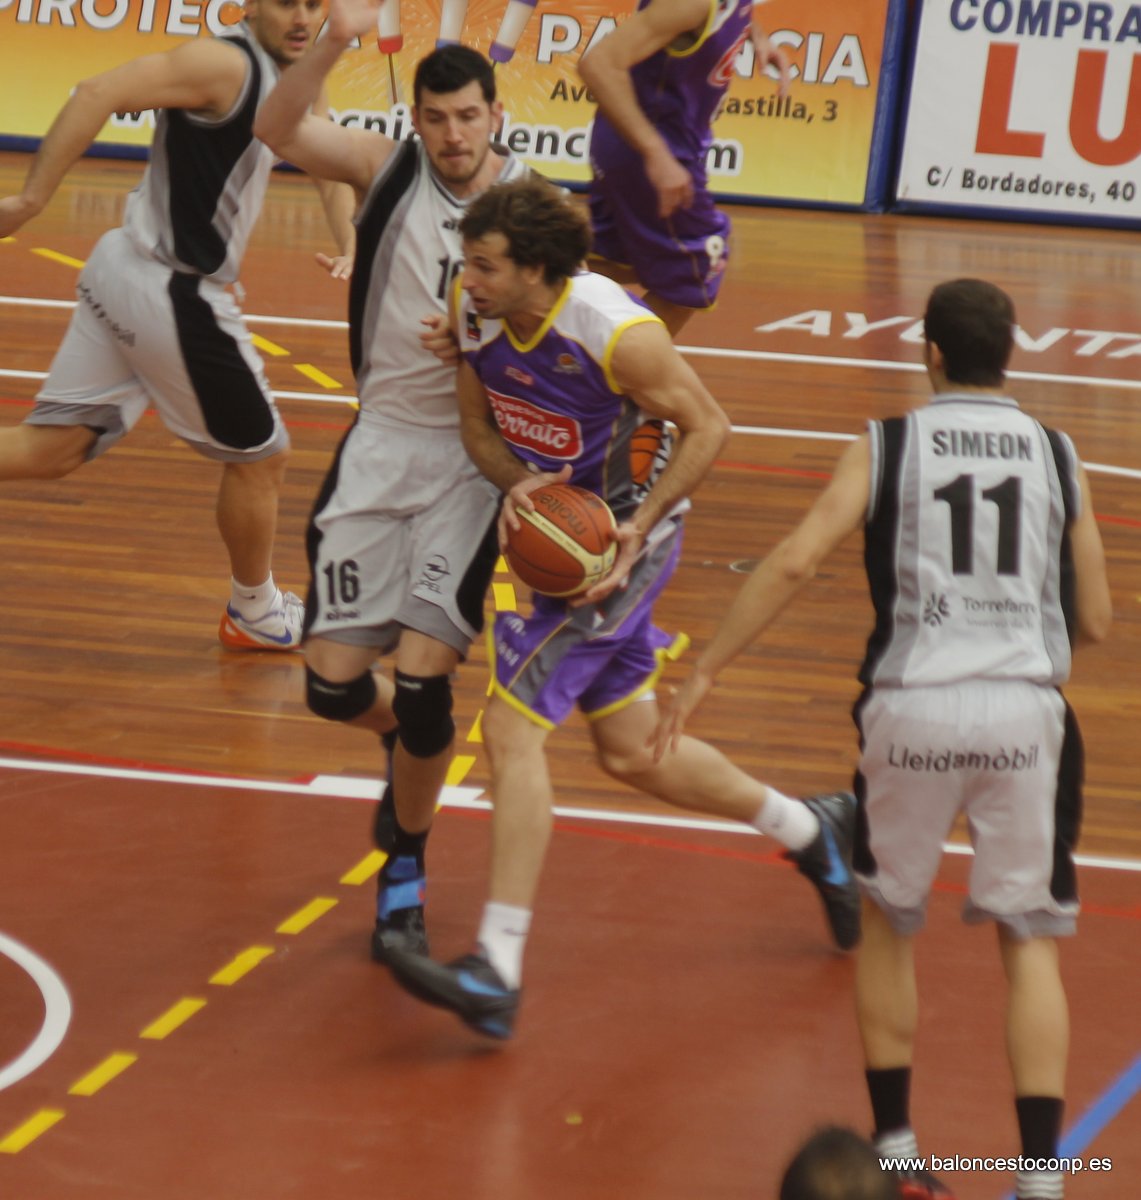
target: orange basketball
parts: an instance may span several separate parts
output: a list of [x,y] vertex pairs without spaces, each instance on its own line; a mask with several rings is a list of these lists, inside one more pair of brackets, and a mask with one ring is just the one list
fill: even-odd
[[664,425],[660,420],[647,420],[633,433],[630,443],[630,463],[631,477],[635,485],[641,486],[649,480],[657,457],[663,451],[666,440]]
[[536,591],[552,597],[569,598],[586,591],[609,571],[617,555],[617,545],[608,534],[616,525],[612,512],[603,500],[589,491],[567,484],[549,484],[529,493],[536,510],[516,509],[521,528],[509,532],[505,555],[509,564],[521,580]]

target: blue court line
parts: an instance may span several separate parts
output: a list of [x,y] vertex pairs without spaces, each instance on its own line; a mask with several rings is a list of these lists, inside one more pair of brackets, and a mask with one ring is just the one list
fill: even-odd
[[[1059,1145],[1058,1156],[1065,1158],[1078,1158],[1141,1091],[1141,1053],[1129,1067],[1098,1097],[1077,1122],[1064,1136]],[[1017,1200],[1011,1192],[1003,1200]]]

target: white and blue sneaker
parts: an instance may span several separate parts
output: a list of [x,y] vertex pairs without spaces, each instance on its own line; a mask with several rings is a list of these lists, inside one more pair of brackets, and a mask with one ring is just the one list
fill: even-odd
[[831,793],[807,798],[804,802],[820,821],[820,831],[811,843],[801,851],[785,851],[784,857],[794,863],[800,873],[810,880],[821,896],[832,935],[838,947],[845,950],[853,948],[860,940],[860,900],[851,865],[856,809],[856,798],[850,793]]
[[511,1038],[522,989],[509,988],[482,952],[472,953],[444,964],[400,949],[389,953],[387,960],[396,980],[402,988],[425,1003],[451,1010],[467,1025],[485,1036],[501,1039]]
[[246,619],[232,605],[227,605],[219,626],[218,638],[226,648],[237,650],[263,650],[292,651],[300,648],[303,633],[304,603],[293,593],[279,591],[276,602],[266,614],[254,620]]

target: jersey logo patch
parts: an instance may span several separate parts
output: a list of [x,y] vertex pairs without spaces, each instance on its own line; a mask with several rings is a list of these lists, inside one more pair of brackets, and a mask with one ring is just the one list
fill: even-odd
[[722,57],[714,67],[708,77],[708,82],[711,87],[718,89],[724,89],[728,87],[731,81],[736,60],[745,42],[750,37],[747,29]]
[[583,442],[581,427],[578,421],[565,415],[553,413],[519,398],[508,396],[487,388],[488,396],[497,425],[505,441],[510,444],[548,458],[570,461],[578,458],[582,454]]

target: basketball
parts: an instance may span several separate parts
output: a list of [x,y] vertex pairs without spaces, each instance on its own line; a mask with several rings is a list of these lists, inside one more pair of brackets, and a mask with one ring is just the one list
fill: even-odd
[[667,446],[664,424],[658,420],[647,420],[636,429],[631,438],[629,451],[631,478],[635,485],[642,486],[649,480],[657,458]]
[[612,512],[603,500],[589,491],[567,484],[548,484],[530,493],[535,511],[516,510],[521,528],[509,532],[505,556],[516,575],[535,591],[556,598],[574,597],[589,589],[611,569],[617,553],[617,546],[608,533],[617,526]]

